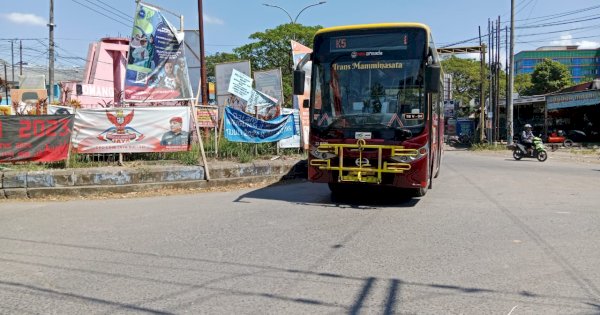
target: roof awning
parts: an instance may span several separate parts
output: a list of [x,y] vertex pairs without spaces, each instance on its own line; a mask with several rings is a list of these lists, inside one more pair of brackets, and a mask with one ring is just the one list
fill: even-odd
[[580,106],[588,106],[600,104],[600,90],[594,90],[590,91],[586,91],[578,92],[547,96],[546,98],[547,104],[547,109],[550,110],[565,108],[575,107]]

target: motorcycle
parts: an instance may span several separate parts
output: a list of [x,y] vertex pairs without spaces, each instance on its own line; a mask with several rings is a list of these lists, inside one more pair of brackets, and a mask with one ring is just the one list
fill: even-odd
[[520,160],[523,158],[537,158],[539,162],[544,162],[548,157],[547,152],[540,137],[533,137],[532,143],[532,147],[529,152],[527,148],[521,143],[515,143],[513,154],[513,158],[516,160]]

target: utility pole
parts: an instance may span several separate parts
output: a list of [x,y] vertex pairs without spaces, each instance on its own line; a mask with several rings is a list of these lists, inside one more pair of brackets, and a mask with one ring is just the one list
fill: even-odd
[[19,51],[20,49],[20,59],[19,63],[20,67],[20,71],[19,75],[21,76],[23,75],[22,70],[23,65],[22,50],[22,40],[20,40]]
[[200,54],[201,86],[202,104],[204,105],[208,104],[208,87],[206,65],[205,57],[204,38],[203,15],[203,5],[202,0],[198,0],[198,9],[199,31]]
[[7,105],[11,105],[8,102],[9,97],[8,90],[7,70],[7,68],[6,63],[4,60],[4,78],[5,76],[4,85],[5,89],[6,101]]
[[10,79],[14,82],[15,81],[14,74],[14,40],[11,40],[11,61],[12,79]]
[[54,97],[54,90],[53,88],[54,82],[54,26],[55,28],[54,21],[54,0],[50,0],[49,22],[47,25],[49,28],[49,95],[48,102],[49,104],[53,101]]
[[508,92],[509,96],[507,96],[507,140],[509,145],[513,145],[513,138],[514,134],[513,127],[513,98],[512,96],[514,88],[514,62],[513,58],[514,54],[514,15],[515,1],[511,0],[511,11],[510,34],[510,41],[509,64],[509,77]]
[[496,27],[496,59],[495,63],[496,85],[496,90],[495,88],[496,93],[495,100],[496,100],[495,125],[496,130],[495,133],[496,137],[496,141],[500,141],[500,116],[499,118],[500,110],[500,101],[499,103],[500,97],[500,53],[501,49],[500,44],[500,16],[498,16]]
[[480,86],[480,133],[479,138],[482,143],[485,136],[485,95],[484,91],[485,81],[485,63],[486,47],[483,45],[481,35],[481,27],[479,27],[479,38],[480,46],[482,47],[480,55],[480,75],[481,79]]

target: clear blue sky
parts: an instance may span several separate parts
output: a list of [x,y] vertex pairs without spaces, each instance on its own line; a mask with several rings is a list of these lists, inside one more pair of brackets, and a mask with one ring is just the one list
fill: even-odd
[[[325,4],[309,8],[300,15],[298,22],[305,25],[316,25],[329,26],[364,23],[407,21],[423,22],[431,26],[438,47],[478,36],[478,25],[486,34],[488,20],[501,16],[502,21],[508,21],[510,12],[510,0],[457,0],[453,1],[439,0],[422,1],[390,0],[357,1],[353,0],[328,0]],[[600,3],[596,0],[516,0],[518,26],[560,22],[565,24],[518,30],[516,52],[553,44],[580,44],[593,48],[600,46]],[[89,43],[106,36],[128,36],[131,32],[131,21],[135,8],[135,0],[55,0],[55,33],[59,65],[83,64],[82,60],[74,57],[85,57]],[[232,49],[249,42],[248,37],[251,33],[264,30],[290,21],[284,11],[261,5],[265,2],[283,7],[294,17],[304,7],[319,1],[291,0],[204,0],[205,30],[205,45],[208,54]],[[49,0],[5,0],[0,7],[0,38],[19,38],[40,39],[24,41],[24,60],[30,63],[45,64],[48,32],[46,25],[49,13]],[[148,2],[185,15],[185,29],[198,28],[197,0],[154,0]],[[0,58],[10,61],[10,43],[5,40],[0,40]],[[587,9],[580,12],[563,16],[558,15],[572,12],[579,9]],[[170,16],[171,21],[178,26],[178,21]],[[534,18],[555,15],[543,20]],[[461,45],[473,45],[477,43],[472,42]],[[110,16],[115,20],[110,19],[100,13]],[[17,53],[14,61],[18,61]]]

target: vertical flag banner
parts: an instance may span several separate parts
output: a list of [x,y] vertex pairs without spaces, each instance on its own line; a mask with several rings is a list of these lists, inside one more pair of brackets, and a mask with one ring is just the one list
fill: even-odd
[[74,132],[74,145],[78,153],[119,153],[187,151],[189,147],[190,117],[190,107],[151,107],[147,108],[139,107],[100,109],[92,109],[78,110],[76,114]]
[[136,102],[193,100],[193,97],[184,50],[185,46],[183,41],[184,33],[176,30],[166,19],[158,9],[144,4],[140,4],[135,15],[125,80],[125,101]]
[[[294,109],[299,109],[302,132],[301,135],[304,149],[308,149],[309,123],[310,123],[309,114],[309,109],[302,106],[302,104],[305,99],[309,99],[310,95],[310,86],[312,63],[310,61],[304,66],[303,70],[306,72],[305,83],[305,91],[304,95],[294,95],[293,100]],[[294,61],[294,70],[302,58],[307,54],[311,53],[313,50],[295,41],[291,41],[293,61]]]

